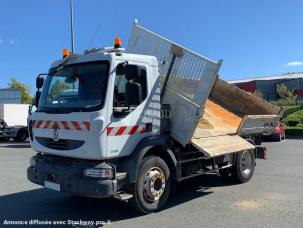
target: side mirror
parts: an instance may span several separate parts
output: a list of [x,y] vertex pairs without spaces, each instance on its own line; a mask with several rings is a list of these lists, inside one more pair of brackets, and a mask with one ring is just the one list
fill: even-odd
[[36,87],[37,89],[41,89],[44,83],[44,79],[41,75],[38,75],[37,79],[36,77]]
[[133,82],[131,83],[127,83],[126,86],[126,99],[129,106],[136,106],[140,104],[141,104],[142,100],[142,94],[141,85],[139,83],[135,83]]
[[126,65],[125,68],[125,76],[127,80],[138,79],[140,78],[141,74],[141,68],[139,66],[135,65]]
[[38,104],[41,96],[41,92],[40,91],[36,91],[35,96],[35,104],[34,104],[37,108],[38,106]]

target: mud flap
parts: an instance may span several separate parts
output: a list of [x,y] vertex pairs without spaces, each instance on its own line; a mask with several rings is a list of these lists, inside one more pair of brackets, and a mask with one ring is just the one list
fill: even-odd
[[255,151],[255,158],[258,159],[262,159],[267,160],[268,156],[267,150],[266,147],[263,147],[260,146],[256,147],[254,151]]

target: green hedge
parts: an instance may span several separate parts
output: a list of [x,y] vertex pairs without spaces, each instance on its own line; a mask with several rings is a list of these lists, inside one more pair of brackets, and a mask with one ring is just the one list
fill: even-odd
[[303,128],[303,123],[300,123],[295,126],[298,128]]
[[301,110],[301,107],[299,106],[282,106],[283,110],[284,110],[283,117],[285,117],[291,114],[300,110]]
[[303,128],[299,127],[287,127],[285,130],[286,135],[303,135]]
[[303,110],[298,110],[300,111],[297,111],[289,115],[285,118],[287,121],[298,121],[299,123],[303,123]]
[[284,118],[283,117],[282,121],[286,126],[295,127],[299,127],[297,126],[303,124],[303,110],[298,110],[300,111],[293,112],[292,114],[288,115]]
[[288,100],[283,100],[279,99],[281,100],[270,101],[270,103],[276,106],[281,106],[279,107],[286,106],[303,106],[303,100],[290,101]]

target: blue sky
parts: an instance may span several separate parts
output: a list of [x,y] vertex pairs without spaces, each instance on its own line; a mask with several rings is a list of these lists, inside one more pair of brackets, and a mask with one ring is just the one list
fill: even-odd
[[[92,47],[99,47],[112,45],[114,37],[120,36],[126,46],[134,18],[138,19],[141,25],[165,37],[191,49],[213,60],[224,59],[220,74],[223,79],[238,79],[248,77],[274,75],[289,72],[303,71],[303,1],[297,0],[265,0],[261,1],[251,0],[201,0],[173,1],[155,0],[151,1],[125,0],[106,1],[98,0],[75,0],[75,46],[77,52],[82,52],[87,49],[98,27],[98,31]],[[33,94],[35,78],[38,73],[46,72],[52,61],[61,57],[61,48],[70,47],[69,22],[69,0],[28,0],[24,1],[14,0],[0,0],[0,88],[5,87],[12,76],[30,86]]]

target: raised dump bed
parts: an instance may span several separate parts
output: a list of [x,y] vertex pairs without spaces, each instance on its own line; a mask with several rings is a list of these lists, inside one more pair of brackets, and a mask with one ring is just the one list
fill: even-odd
[[255,147],[243,138],[268,132],[273,131],[278,121],[280,110],[266,102],[231,85],[218,78],[218,72],[221,65],[222,61],[215,62],[207,58],[168,40],[142,27],[135,23],[128,45],[127,51],[130,53],[151,55],[157,57],[159,65],[159,88],[154,88],[159,94],[161,104],[169,104],[171,112],[170,125],[170,136],[184,146],[188,144],[192,144],[207,156],[211,157],[223,154],[236,152],[254,148]]
[[191,140],[194,146],[210,156],[216,156],[230,152],[240,151],[253,148],[255,147],[242,138],[243,137],[261,134],[272,131],[280,115],[281,110],[265,101],[234,86],[222,80],[218,79],[215,83],[208,99],[205,104],[204,113],[202,117],[199,121]]

